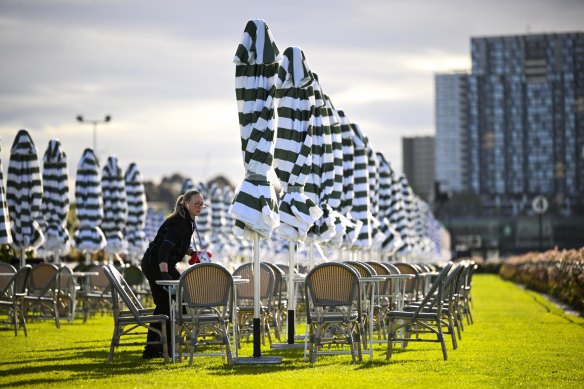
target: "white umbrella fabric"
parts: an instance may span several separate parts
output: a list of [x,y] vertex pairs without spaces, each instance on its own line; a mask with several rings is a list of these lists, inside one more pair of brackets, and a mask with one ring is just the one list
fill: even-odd
[[11,149],[8,171],[6,197],[11,222],[13,245],[21,251],[21,266],[25,265],[24,251],[37,248],[43,244],[45,239],[39,223],[42,219],[41,211],[42,197],[42,181],[36,147],[27,130],[21,129],[16,136]]
[[119,165],[117,157],[111,155],[107,160],[102,172],[102,181],[103,203],[104,215],[100,226],[106,238],[106,251],[111,254],[117,253],[126,250],[126,245],[124,238],[123,231],[126,225],[128,214],[128,204],[125,185],[124,173]]
[[106,245],[106,239],[100,227],[103,217],[103,206],[101,177],[98,160],[93,150],[86,147],[81,157],[77,167],[77,173],[75,187],[75,200],[77,207],[77,217],[79,226],[74,235],[75,246],[79,250],[88,253],[97,251],[103,249]]
[[[125,230],[125,238],[127,242],[129,255],[133,257],[141,258],[147,248],[149,240],[147,239],[145,230],[146,226],[147,210],[147,203],[143,181],[140,171],[135,163],[130,163],[125,173],[124,178],[128,212]],[[161,225],[164,219],[164,215],[160,215],[158,220],[155,221],[154,232],[152,239],[153,239],[159,226]]]
[[3,170],[2,165],[0,159],[0,244],[8,244],[12,243],[12,237],[10,229],[10,222],[7,205],[6,204],[6,194],[4,185]]
[[[274,132],[273,128],[275,88],[275,78],[281,57],[267,24],[261,18],[248,21],[235,55],[236,75],[235,79],[243,159],[245,170],[245,178],[237,190],[230,212],[235,218],[235,234],[240,237],[254,238],[254,272],[259,275],[259,237],[268,238],[279,224],[278,206],[274,189],[267,176],[272,164]],[[260,277],[254,277],[254,356],[261,364],[259,299],[260,289]]]
[[276,79],[278,103],[278,120],[277,137],[274,155],[275,165],[275,171],[282,185],[281,199],[279,205],[280,225],[277,230],[278,236],[282,239],[289,241],[288,316],[288,344],[294,344],[295,303],[294,288],[294,271],[296,260],[296,242],[305,240],[309,229],[323,213],[316,203],[304,193],[304,188],[311,170],[312,160],[312,124],[314,109],[314,91],[312,87],[313,77],[302,51],[299,47],[289,47],[284,51],[281,65]]
[[45,228],[44,232],[46,239],[44,245],[44,249],[54,254],[57,262],[60,255],[65,254],[69,249],[71,245],[71,240],[66,229],[67,216],[70,207],[69,198],[69,189],[67,159],[66,154],[62,149],[60,141],[56,139],[51,139],[49,143],[43,159],[43,196],[42,211],[45,222]]

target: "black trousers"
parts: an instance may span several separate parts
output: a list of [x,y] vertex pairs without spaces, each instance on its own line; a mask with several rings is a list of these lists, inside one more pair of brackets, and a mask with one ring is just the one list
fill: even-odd
[[[156,281],[161,279],[159,266],[157,260],[150,257],[147,252],[141,262],[142,270],[149,283],[155,306],[154,315],[161,314],[169,316],[170,318],[170,311],[169,296],[165,288],[157,284]],[[160,340],[159,336],[155,331],[149,330],[147,336],[147,342],[155,342]],[[171,326],[169,321],[166,322],[166,331],[168,350],[171,350]],[[163,349],[147,345],[145,349],[148,350],[161,351]],[[149,326],[161,330],[159,323],[154,323]],[[176,276],[177,271],[173,269],[170,273],[172,277]]]

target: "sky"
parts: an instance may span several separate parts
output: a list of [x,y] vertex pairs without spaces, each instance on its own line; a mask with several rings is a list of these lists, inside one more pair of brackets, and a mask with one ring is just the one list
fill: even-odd
[[136,163],[144,179],[156,181],[175,172],[200,182],[223,174],[236,186],[244,177],[234,85],[235,75],[234,55],[248,20],[258,18],[266,21],[281,52],[291,45],[302,48],[312,71],[318,73],[323,90],[351,121],[358,123],[375,151],[382,152],[397,172],[402,170],[401,138],[434,134],[434,74],[470,69],[470,37],[584,31],[584,0],[401,0],[321,0],[267,1],[245,0],[232,1],[152,0],[0,0],[0,158],[6,178],[10,149],[18,129],[27,128],[35,143],[41,163],[50,139],[58,138],[67,154],[70,178],[75,178],[77,165],[84,149],[93,146],[93,125],[75,121],[78,114],[89,120],[100,120],[111,114],[111,122],[97,124],[97,153],[103,165],[108,156],[116,156],[123,170],[132,162]]

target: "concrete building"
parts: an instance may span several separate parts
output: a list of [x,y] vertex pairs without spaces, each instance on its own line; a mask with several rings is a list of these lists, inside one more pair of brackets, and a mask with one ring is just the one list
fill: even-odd
[[435,159],[435,150],[434,137],[430,136],[423,136],[419,137],[402,137],[403,171],[411,187],[417,195],[428,201],[433,192],[435,177],[434,171]]

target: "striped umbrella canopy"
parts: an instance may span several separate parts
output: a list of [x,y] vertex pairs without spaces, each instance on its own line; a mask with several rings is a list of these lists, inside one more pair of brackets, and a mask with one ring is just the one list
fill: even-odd
[[345,217],[346,229],[343,239],[343,247],[352,248],[360,232],[363,223],[359,220],[354,218],[352,214],[354,195],[354,188],[355,150],[354,146],[352,124],[347,117],[343,110],[337,110],[339,117],[342,141],[343,161],[343,175],[341,201],[339,211]]
[[317,75],[313,72],[313,86],[315,97],[315,108],[313,116],[313,135],[311,172],[305,186],[305,191],[308,197],[312,199],[322,210],[323,214],[315,223],[309,232],[309,237],[312,242],[327,242],[335,235],[336,231],[334,227],[334,218],[333,211],[328,202],[333,191],[335,175],[334,164],[334,159],[329,121],[323,94]]
[[[209,206],[202,209],[200,213],[196,218],[196,224],[199,234],[201,238],[202,242],[198,242],[200,250],[206,250],[210,248],[211,230],[211,207]],[[211,199],[209,186],[201,181],[197,186],[197,188],[207,204],[210,205]]]
[[128,204],[125,185],[124,173],[119,165],[117,157],[111,155],[107,160],[102,172],[103,207],[104,211],[102,222],[100,226],[106,238],[107,243],[106,247],[106,251],[113,254],[124,250],[126,245],[124,241],[123,231],[126,225],[128,214]]
[[75,200],[77,207],[77,217],[79,226],[74,235],[75,246],[82,251],[91,252],[103,249],[106,245],[106,239],[100,227],[103,217],[103,206],[101,177],[98,159],[92,149],[86,148],[81,157],[77,167],[77,173],[75,187]]
[[351,209],[352,216],[359,220],[363,223],[353,247],[357,249],[367,249],[371,247],[372,241],[372,235],[370,215],[369,177],[367,151],[367,139],[363,134],[358,124],[352,123],[351,128],[353,132],[353,140],[355,153],[354,184],[354,197],[352,211]]
[[392,186],[395,180],[395,174],[391,166],[382,153],[378,152],[377,157],[379,164],[379,208],[378,219],[381,225],[380,229],[385,238],[381,244],[381,250],[390,256],[394,254],[404,243],[401,238],[395,227],[391,222],[392,206]]
[[399,196],[397,207],[398,212],[396,228],[405,244],[398,252],[399,254],[404,255],[411,253],[415,250],[416,243],[414,234],[413,215],[412,202],[413,204],[413,193],[404,174],[400,174],[397,179],[398,182],[397,189]]
[[181,190],[181,194],[183,194],[190,190],[195,189],[195,185],[192,179],[188,178],[186,178],[183,183]]
[[[151,207],[147,209],[144,229],[144,233],[146,241],[147,242],[153,241],[159,228],[164,221],[164,211],[159,211]],[[126,230],[126,239],[129,239],[133,232]],[[128,241],[129,245],[129,251],[132,252],[133,245],[131,241]],[[131,220],[132,216],[130,211],[128,220]]]
[[266,239],[279,224],[278,206],[274,189],[267,176],[272,164],[273,156],[272,152],[274,133],[273,127],[275,87],[275,79],[281,57],[267,24],[263,20],[255,19],[248,22],[234,59],[236,66],[235,84],[239,115],[240,132],[245,173],[245,178],[237,190],[230,212],[235,218],[235,232],[238,237],[252,237],[254,232]]
[[335,232],[331,239],[326,243],[330,246],[340,248],[343,242],[343,238],[346,233],[346,229],[349,224],[347,219],[340,211],[343,186],[343,177],[344,171],[343,156],[343,146],[341,124],[341,119],[339,113],[335,108],[329,96],[324,95],[325,104],[331,135],[331,140],[333,157],[334,173],[334,177],[332,191],[328,199],[328,204],[333,211],[333,220]]
[[[234,233],[241,238],[245,237],[253,239],[253,258],[254,268],[258,275],[260,266],[259,253],[259,237],[268,238],[279,224],[278,206],[275,191],[267,176],[272,164],[274,131],[273,127],[275,88],[275,79],[281,57],[266,22],[257,18],[248,22],[235,55],[236,75],[235,79],[243,159],[245,170],[245,178],[238,188],[230,210],[235,220]],[[254,317],[253,321],[254,333],[254,358],[260,358],[260,288],[260,277],[254,277]]]
[[6,204],[6,194],[4,185],[3,170],[2,165],[0,159],[0,244],[8,244],[12,243],[12,237],[10,229],[10,222],[7,205]]
[[[147,239],[145,230],[146,226],[147,210],[147,204],[144,185],[140,171],[135,163],[130,163],[124,176],[125,188],[127,200],[127,216],[125,232],[125,237],[128,247],[128,251],[131,255],[142,256],[148,245],[149,239]],[[164,219],[164,215],[160,212],[159,219],[155,223],[153,239],[159,226],[161,225]]]
[[282,185],[281,199],[279,205],[280,225],[277,230],[280,238],[292,241],[302,241],[306,238],[308,230],[323,213],[316,203],[304,193],[304,188],[311,170],[312,158],[311,154],[312,142],[312,124],[314,109],[314,91],[312,86],[313,78],[303,52],[299,47],[289,47],[283,52],[283,57],[276,81],[278,102],[278,120],[277,137],[274,154],[275,172]]
[[226,243],[222,233],[225,227],[224,206],[223,202],[224,198],[223,188],[222,188],[215,184],[210,185],[210,197],[207,202],[210,203],[211,213],[211,237],[210,246],[214,256],[214,257],[221,258],[226,245]]
[[55,253],[64,254],[69,250],[71,244],[71,240],[66,229],[67,216],[69,209],[69,189],[67,159],[66,154],[62,149],[60,141],[56,139],[51,139],[48,144],[43,160],[43,196],[42,211],[45,222],[45,227],[44,232],[46,239],[43,247],[47,250]]
[[[315,104],[313,84],[314,79],[302,50],[297,47],[289,47],[284,52],[276,83],[278,88],[276,94],[278,98],[278,123],[276,147],[274,152],[275,162],[275,171],[282,185],[281,200],[279,205],[280,225],[277,230],[277,234],[280,239],[291,241],[288,245],[288,253],[289,279],[293,278],[297,252],[295,243],[306,239],[308,231],[317,219],[321,217],[323,213],[315,201],[304,193],[305,185],[311,172],[313,139],[312,135]],[[288,344],[294,344],[295,330],[294,325],[295,305],[294,288],[290,287],[288,291],[288,300],[290,304],[288,312]],[[276,253],[282,247],[275,247]]]
[[39,161],[37,155],[37,149],[27,130],[22,129],[17,134],[11,149],[8,170],[6,197],[11,222],[13,243],[15,247],[21,250],[21,265],[24,265],[24,251],[37,248],[44,243],[45,239],[39,224],[42,219],[41,211],[42,197],[42,181]]

